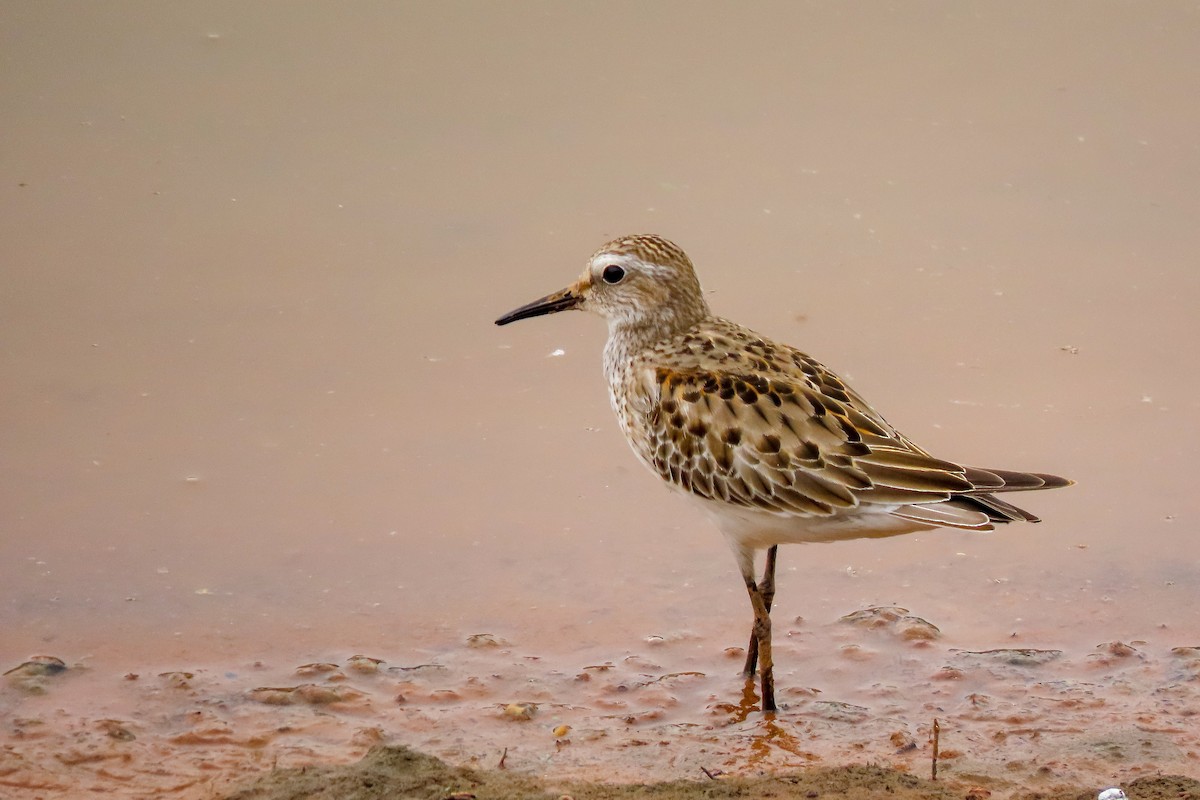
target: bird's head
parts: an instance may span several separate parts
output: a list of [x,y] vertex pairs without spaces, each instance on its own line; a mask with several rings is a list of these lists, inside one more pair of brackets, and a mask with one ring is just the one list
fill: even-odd
[[613,328],[647,328],[666,333],[683,329],[710,314],[690,259],[682,249],[662,237],[647,234],[622,237],[606,244],[592,256],[580,278],[568,287],[520,307],[495,321],[497,325],[505,325],[521,319],[572,309],[589,310],[604,316]]

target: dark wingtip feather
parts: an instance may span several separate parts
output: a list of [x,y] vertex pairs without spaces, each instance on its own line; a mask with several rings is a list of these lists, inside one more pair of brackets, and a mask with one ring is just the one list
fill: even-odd
[[[995,491],[1006,492],[1060,488],[1073,485],[1074,481],[1051,474],[1013,471],[1009,470],[967,468],[966,473],[969,480],[977,476],[984,479],[976,484],[977,488],[989,492]],[[999,487],[988,478],[996,478],[1003,482]]]
[[1044,484],[1042,488],[1061,488],[1075,485],[1075,481],[1070,479],[1050,474],[1037,473],[1037,476],[1042,480]]

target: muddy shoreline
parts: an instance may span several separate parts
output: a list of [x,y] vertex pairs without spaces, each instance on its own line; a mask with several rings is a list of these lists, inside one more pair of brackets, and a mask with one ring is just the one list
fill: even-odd
[[[400,746],[379,746],[368,752],[360,762],[348,765],[275,770],[223,796],[223,800],[300,800],[304,798],[426,798],[442,800],[469,800],[473,798],[548,800],[656,797],[665,800],[748,797],[803,798],[837,797],[858,800],[877,798],[895,800],[982,800],[994,796],[1048,800],[1091,800],[1098,794],[1094,787],[1048,782],[1022,786],[999,778],[983,776],[954,777],[933,782],[904,771],[876,765],[821,767],[755,777],[712,775],[705,780],[682,780],[653,784],[550,782],[502,769],[481,770],[451,767],[438,759]],[[1137,778],[1123,788],[1130,800],[1195,800],[1200,797],[1200,781],[1176,774]]]
[[[7,670],[0,688],[0,781],[6,800],[70,799],[83,789],[122,799],[327,796],[451,796],[456,792],[501,797],[564,793],[574,797],[624,796],[630,786],[655,785],[655,796],[727,796],[718,792],[769,792],[781,797],[905,795],[1013,798],[1092,797],[1108,786],[1151,788],[1146,781],[1172,775],[1200,779],[1200,648],[1155,641],[1109,642],[1088,650],[1020,646],[965,650],[945,641],[937,626],[898,607],[868,607],[825,625],[784,626],[779,715],[762,716],[754,687],[737,673],[743,653],[680,631],[654,636],[624,654],[593,644],[564,652],[532,651],[499,635],[482,633],[401,654],[357,655],[288,666],[266,662],[128,671],[41,655]],[[939,722],[938,781],[930,784],[933,722]],[[314,781],[363,794],[309,794]],[[1181,777],[1154,786],[1176,786],[1193,791]],[[422,794],[422,780],[447,792]]]

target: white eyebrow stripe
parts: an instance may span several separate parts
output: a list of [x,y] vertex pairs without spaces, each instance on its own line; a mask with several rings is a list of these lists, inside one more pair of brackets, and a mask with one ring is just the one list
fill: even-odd
[[633,270],[639,271],[656,278],[667,278],[671,272],[670,268],[656,263],[644,261],[633,254],[602,253],[594,259],[591,264],[593,271],[599,272],[605,267],[612,265],[620,266],[628,271]]

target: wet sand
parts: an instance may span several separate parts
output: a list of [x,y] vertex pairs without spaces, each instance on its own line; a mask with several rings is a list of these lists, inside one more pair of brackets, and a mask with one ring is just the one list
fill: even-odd
[[[292,667],[272,663],[113,676],[40,658],[8,672],[3,696],[9,705],[2,784],[23,796],[53,796],[86,788],[131,797],[234,797],[240,782],[267,769],[349,762],[378,745],[409,747],[454,764],[558,783],[626,784],[782,775],[820,767],[811,780],[841,780],[847,766],[872,765],[929,777],[933,759],[932,724],[939,724],[939,774],[943,783],[1016,797],[1031,792],[1072,797],[1161,775],[1195,775],[1200,754],[1200,646],[1172,646],[1166,637],[1152,642],[1107,642],[1081,652],[1029,647],[1016,640],[982,651],[957,648],[930,622],[895,606],[861,609],[827,625],[783,624],[779,653],[780,714],[763,719],[753,689],[738,677],[742,649],[719,650],[694,632],[666,631],[619,653],[600,643],[570,647],[533,647],[485,632],[388,660],[360,654]],[[267,778],[286,797],[284,786],[308,773]]]
[[[907,773],[878,766],[856,766],[837,769],[815,768],[760,778],[732,778],[705,776],[715,782],[677,781],[646,786],[571,783],[550,785],[496,770],[485,772],[449,768],[443,763],[401,748],[380,748],[368,753],[362,762],[349,769],[281,771],[232,796],[229,800],[282,800],[288,798],[353,795],[364,799],[395,796],[394,791],[406,796],[435,795],[445,787],[466,787],[467,791],[453,793],[447,796],[467,800],[472,797],[581,799],[638,797],[683,798],[767,797],[786,798],[810,798],[828,796],[861,800],[876,798],[937,800],[964,797],[973,800],[991,797],[991,790],[978,783],[923,780]],[[1149,800],[1169,800],[1200,797],[1200,782],[1183,776],[1161,775],[1136,779],[1129,786],[1129,796]],[[1090,799],[1092,793],[1067,790],[1034,791],[1030,795],[1042,798]]]
[[[738,776],[869,761],[926,774],[929,724],[941,719],[946,778],[980,774],[1000,797],[1060,785],[1082,790],[1164,771],[1198,778],[1192,650],[1200,644],[1200,500],[1190,484],[1200,441],[1200,374],[1191,366],[1198,327],[1200,18],[1184,3],[828,6],[414,4],[294,9],[185,3],[9,4],[0,9],[0,321],[0,671],[14,670],[0,686],[0,793],[7,797],[212,797],[269,768],[352,762],[378,743],[410,746],[454,765],[493,769],[506,746],[510,770],[556,781],[694,779],[700,766]],[[711,525],[640,470],[612,419],[599,366],[603,324],[579,314],[496,330],[497,315],[571,280],[598,244],[638,230],[668,235],[692,254],[714,310],[815,355],[843,375],[912,440],[950,460],[1067,475],[1079,485],[1022,503],[1046,521],[982,536],[950,531],[782,550],[776,605],[784,710],[773,728],[747,712],[733,647],[745,644],[750,612],[731,556]],[[847,613],[883,606],[906,607],[941,631],[925,642],[838,622]],[[1012,648],[1062,652],[1044,663],[1005,664],[962,654]],[[539,704],[528,722],[503,715],[509,703]],[[355,653],[383,660],[375,673],[350,668]],[[499,647],[468,646],[482,632]]]

